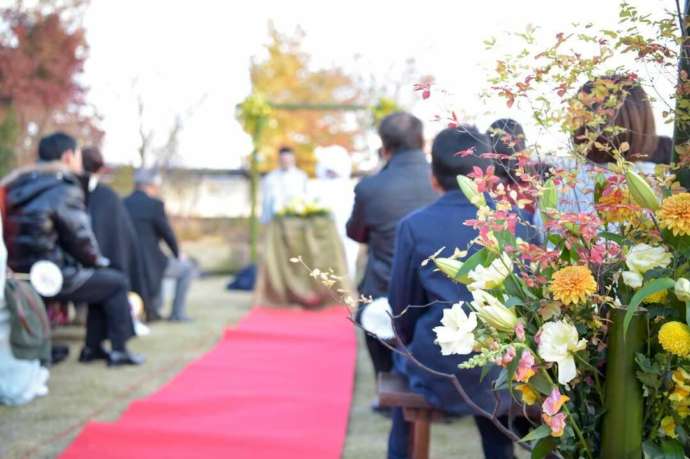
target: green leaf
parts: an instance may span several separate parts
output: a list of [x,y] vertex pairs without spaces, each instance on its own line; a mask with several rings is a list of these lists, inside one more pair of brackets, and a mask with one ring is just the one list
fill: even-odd
[[543,424],[529,432],[526,436],[521,439],[520,442],[525,443],[544,438],[550,436],[552,430],[547,426]]
[[544,395],[549,395],[553,389],[552,385],[545,376],[541,373],[536,373],[529,381],[530,385],[534,387],[537,391]]
[[464,261],[461,268],[458,271],[456,275],[456,280],[462,279],[467,277],[468,273],[475,268],[479,264],[485,265],[489,263],[493,260],[493,256],[486,248],[482,248]]
[[685,318],[686,322],[690,327],[690,301],[687,301],[685,304]]
[[624,320],[624,334],[628,335],[627,332],[630,322],[640,303],[648,296],[663,290],[666,290],[673,287],[675,284],[674,280],[670,278],[659,278],[661,279],[656,279],[648,283],[635,294],[628,305]]
[[660,389],[662,382],[659,376],[652,373],[646,373],[641,371],[637,371],[636,375],[639,381],[646,386],[651,387],[655,389]]
[[557,445],[556,441],[554,437],[549,436],[545,438],[540,439],[534,446],[531,455],[531,459],[543,459],[551,452],[555,449]]
[[483,382],[484,378],[488,375],[489,371],[492,369],[492,365],[486,365],[482,367],[480,375],[480,383]]
[[649,440],[643,442],[643,450],[645,459],[663,459],[664,455],[660,447],[655,444]]
[[625,243],[625,238],[620,235],[610,232],[601,232],[598,237],[615,242],[620,245],[623,246]]
[[524,305],[524,302],[518,298],[513,296],[510,296],[504,303],[505,306],[511,308]]
[[683,459],[685,458],[683,446],[676,440],[667,439],[662,442],[661,447],[663,454],[663,459]]

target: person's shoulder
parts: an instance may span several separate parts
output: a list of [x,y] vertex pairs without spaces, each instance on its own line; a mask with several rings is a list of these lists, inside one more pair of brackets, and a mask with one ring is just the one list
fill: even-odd
[[356,184],[355,189],[355,194],[360,195],[369,193],[371,190],[375,190],[379,185],[381,181],[380,172],[373,175],[365,176]]

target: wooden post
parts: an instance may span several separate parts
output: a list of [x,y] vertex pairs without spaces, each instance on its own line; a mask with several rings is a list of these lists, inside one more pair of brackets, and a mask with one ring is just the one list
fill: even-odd
[[[677,95],[673,140],[672,162],[676,162],[677,156],[676,146],[687,145],[690,141],[690,109],[687,108],[690,101],[690,94]],[[684,82],[680,75],[684,72],[686,76],[685,82],[690,75],[690,28],[688,28],[688,18],[690,11],[690,0],[686,0],[683,11],[678,11],[681,30],[683,38],[680,51],[680,57],[678,67],[678,82],[679,88]],[[680,183],[685,188],[690,190],[690,168],[684,168],[677,171],[677,176]]]
[[259,180],[258,157],[260,146],[261,135],[266,119],[262,117],[257,119],[255,129],[252,137],[253,143],[253,150],[250,157],[250,213],[250,219],[249,223],[250,229],[250,258],[252,263],[256,265],[258,258],[257,250],[259,230],[258,213],[258,192]]

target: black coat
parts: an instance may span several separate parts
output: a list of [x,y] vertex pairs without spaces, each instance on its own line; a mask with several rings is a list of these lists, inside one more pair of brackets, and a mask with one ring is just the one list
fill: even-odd
[[137,293],[147,306],[151,300],[148,291],[148,286],[144,274],[138,238],[131,218],[122,201],[115,191],[105,184],[99,183],[93,189],[88,191],[86,196],[87,206],[95,236],[103,255],[110,260],[110,267],[124,273],[130,284],[130,290]]
[[399,152],[393,155],[386,166],[377,174],[363,179],[355,188],[355,200],[352,214],[347,224],[347,235],[353,240],[368,244],[368,259],[364,276],[359,286],[360,294],[375,297],[387,297],[393,257],[396,226],[401,219],[413,211],[433,202],[439,195],[431,188],[430,177],[430,167],[423,153],[418,150]]
[[86,282],[93,273],[91,269],[103,262],[84,204],[84,195],[78,179],[60,165],[49,163],[41,163],[12,173],[4,180],[6,223],[4,227],[4,236],[8,251],[8,266],[16,272],[28,273],[35,262],[43,260],[51,261],[61,268],[64,278],[63,293],[70,293]]
[[124,200],[124,204],[130,215],[136,232],[138,236],[142,257],[142,263],[147,280],[148,293],[153,298],[160,293],[163,277],[169,259],[161,249],[160,243],[163,239],[175,257],[179,257],[179,252],[177,240],[167,217],[163,202],[157,199],[150,197],[142,191],[137,190]]

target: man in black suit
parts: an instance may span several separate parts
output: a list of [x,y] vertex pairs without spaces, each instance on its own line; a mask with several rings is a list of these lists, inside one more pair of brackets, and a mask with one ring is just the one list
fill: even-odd
[[[388,296],[389,285],[394,249],[396,226],[401,219],[413,211],[433,202],[439,196],[431,187],[429,178],[431,173],[429,163],[422,150],[424,142],[422,122],[411,114],[400,112],[390,115],[382,120],[378,132],[382,142],[382,156],[387,162],[381,171],[373,176],[365,178],[355,187],[355,201],[351,216],[347,224],[347,235],[355,241],[368,244],[368,259],[364,276],[359,286],[359,292],[374,299]],[[367,335],[366,342],[376,373],[390,371],[392,367],[392,354],[378,339]]]
[[[150,320],[159,319],[163,302],[162,283],[165,277],[174,278],[176,282],[175,293],[172,310],[168,320],[175,321],[189,321],[186,311],[186,301],[189,288],[194,275],[194,265],[180,253],[176,237],[165,212],[164,203],[158,198],[161,181],[161,177],[154,171],[142,169],[135,174],[135,191],[124,200],[125,206],[128,210],[139,238],[142,255],[143,268],[148,282],[148,293],[153,298],[152,305],[147,313]],[[160,244],[161,240],[165,242],[173,256],[169,258],[161,249]]]

